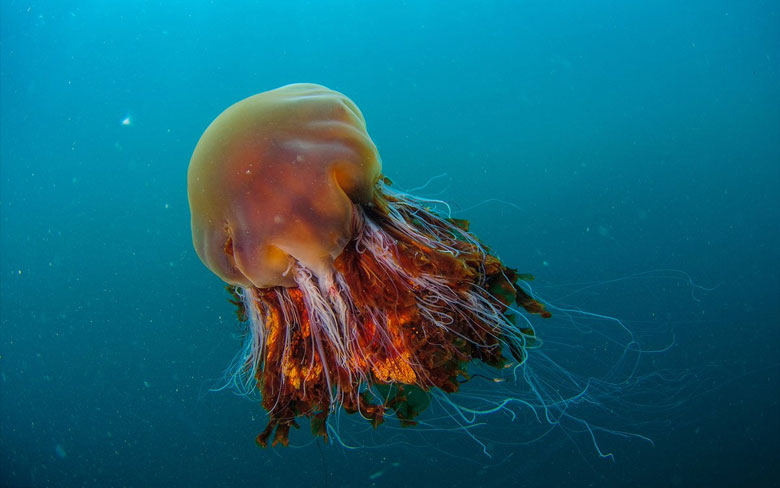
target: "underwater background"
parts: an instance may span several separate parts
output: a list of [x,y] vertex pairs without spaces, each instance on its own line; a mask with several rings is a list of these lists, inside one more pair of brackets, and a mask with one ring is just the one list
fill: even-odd
[[[730,2],[510,1],[44,2],[2,0],[0,64],[0,486],[492,486],[775,486],[780,478],[780,356],[780,6],[774,1]],[[602,459],[587,432],[555,428],[536,440],[523,435],[532,413],[513,421],[499,412],[482,420],[502,427],[482,447],[463,432],[415,432],[390,419],[373,436],[377,443],[360,450],[312,440],[306,425],[292,435],[290,448],[261,449],[254,442],[266,419],[259,404],[220,388],[225,369],[239,349],[241,330],[221,281],[203,266],[192,248],[186,182],[188,161],[202,131],[227,106],[247,96],[293,82],[317,82],[351,97],[360,107],[394,186],[450,202],[455,216],[471,220],[473,230],[511,266],[536,276],[534,291],[551,303],[616,317],[645,339],[648,351],[633,378],[662,378],[625,386],[632,398],[616,398],[614,411],[594,411],[592,421],[653,440],[597,432],[598,447],[615,455]],[[604,359],[599,347],[583,347],[574,339],[561,361],[569,371],[586,371]],[[583,336],[581,324],[572,321],[572,338]],[[537,333],[544,341],[545,321],[537,320]],[[611,341],[609,332],[587,344]]]

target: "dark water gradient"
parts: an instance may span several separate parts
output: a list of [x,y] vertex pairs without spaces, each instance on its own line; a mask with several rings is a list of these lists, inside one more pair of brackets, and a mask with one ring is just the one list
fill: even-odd
[[[780,204],[780,20],[777,2],[498,2],[298,2],[127,2],[27,2],[2,0],[0,62],[0,484],[11,486],[310,486],[768,486],[778,482],[780,300],[778,211]],[[332,446],[266,451],[253,445],[264,418],[257,405],[226,392],[208,392],[238,348],[233,313],[219,282],[200,264],[191,247],[185,176],[190,153],[206,124],[230,103],[259,91],[300,80],[321,83],[350,95],[363,110],[388,174],[401,186],[414,187],[442,173],[429,190],[451,201],[508,263],[537,275],[539,291],[550,298],[671,331],[675,345],[648,366],[697,374],[688,402],[664,415],[650,432],[655,448],[640,441],[606,440],[617,462],[600,460],[587,442],[557,431],[535,444],[505,449],[490,459],[464,437],[442,454],[434,447],[388,447],[354,452]],[[618,278],[653,269],[680,269],[713,291],[696,293],[673,277],[626,280],[581,291],[570,297],[557,285]],[[581,351],[568,362],[585,366],[597,352]]]

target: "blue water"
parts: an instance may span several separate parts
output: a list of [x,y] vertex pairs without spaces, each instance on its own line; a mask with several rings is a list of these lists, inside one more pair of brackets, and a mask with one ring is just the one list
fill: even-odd
[[[4,486],[491,486],[774,486],[780,479],[780,371],[777,350],[780,343],[780,11],[777,2],[382,1],[281,2],[27,2],[2,0],[0,69],[0,482]],[[311,442],[304,429],[292,437],[295,448],[264,450],[253,443],[266,421],[260,405],[227,391],[211,392],[240,345],[238,324],[221,282],[200,263],[191,245],[185,177],[189,158],[202,130],[228,105],[254,93],[305,80],[346,93],[360,106],[383,159],[384,171],[400,188],[414,188],[437,176],[420,194],[446,199],[511,266],[537,275],[536,291],[553,302],[620,318],[658,350],[642,359],[639,376],[663,371],[668,381],[645,386],[650,399],[668,390],[672,403],[664,406],[617,398],[615,411],[595,413],[595,420],[615,418],[614,426],[653,440],[600,435],[600,446],[615,455],[604,460],[583,433],[558,428],[533,443],[516,444],[530,418],[486,420],[506,423],[501,437],[489,440],[490,457],[464,433],[418,433],[389,424],[376,431],[376,446],[359,450]],[[574,371],[601,361],[599,348],[573,347],[563,362]]]

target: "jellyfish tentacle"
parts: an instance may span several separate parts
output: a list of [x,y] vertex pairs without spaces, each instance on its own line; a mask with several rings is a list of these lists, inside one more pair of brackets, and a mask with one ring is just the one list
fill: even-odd
[[[279,349],[279,333],[274,324],[290,322],[284,331],[282,368],[278,368],[277,352],[249,355],[264,358],[266,363],[246,370],[258,370],[258,382],[264,386],[264,403],[271,416],[271,429],[263,432],[258,442],[286,443],[291,419],[301,416],[316,418],[311,427],[314,434],[326,436],[328,416],[341,406],[368,419],[375,426],[383,422],[386,411],[394,411],[404,425],[412,425],[420,407],[414,407],[404,386],[426,392],[437,390],[452,394],[460,388],[457,376],[466,374],[466,363],[475,359],[500,368],[505,364],[504,348],[509,348],[520,364],[526,359],[527,337],[534,337],[531,327],[515,325],[506,315],[517,294],[512,279],[515,275],[487,252],[466,230],[452,231],[452,223],[430,211],[424,214],[426,226],[409,225],[409,221],[396,222],[393,216],[420,218],[393,211],[396,198],[389,189],[377,194],[375,207],[388,209],[382,216],[355,205],[353,237],[328,274],[316,276],[301,263],[295,263],[291,269],[297,288],[276,288],[276,304],[255,306],[266,309],[268,348]],[[500,297],[490,292],[491,279],[507,288]],[[430,236],[420,229],[434,229],[431,233],[444,241],[431,248]],[[506,403],[498,402],[483,412],[499,411]],[[264,300],[262,289],[244,294]],[[465,408],[460,414],[477,414]],[[378,386],[384,393],[376,395]],[[307,344],[303,349],[294,345]]]

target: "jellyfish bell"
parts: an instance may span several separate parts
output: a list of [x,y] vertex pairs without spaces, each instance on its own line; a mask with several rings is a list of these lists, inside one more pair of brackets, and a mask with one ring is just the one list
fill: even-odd
[[327,418],[338,410],[359,414],[376,427],[392,414],[404,425],[414,425],[419,414],[429,406],[431,395],[456,393],[461,384],[469,380],[469,364],[476,361],[496,370],[525,363],[528,349],[538,343],[529,315],[551,316],[521,283],[531,278],[506,266],[468,230],[468,223],[437,211],[431,202],[394,190],[381,175],[381,162],[358,107],[344,95],[315,84],[296,84],[261,93],[234,104],[214,120],[198,142],[189,166],[188,185],[194,247],[204,264],[231,287],[239,318],[248,324],[246,341],[233,377],[236,384],[259,390],[270,421],[256,442],[288,445],[289,430],[300,417],[309,418],[313,434],[327,438],[332,431]]
[[231,106],[215,119],[199,140],[189,165],[188,184],[194,246],[198,255],[211,271],[230,284],[262,288],[296,285],[287,270],[294,259],[318,275],[326,275],[350,238],[353,204],[367,204],[372,200],[374,187],[380,174],[381,164],[376,148],[366,131],[364,118],[355,104],[344,95],[315,84],[294,84],[252,96]]

